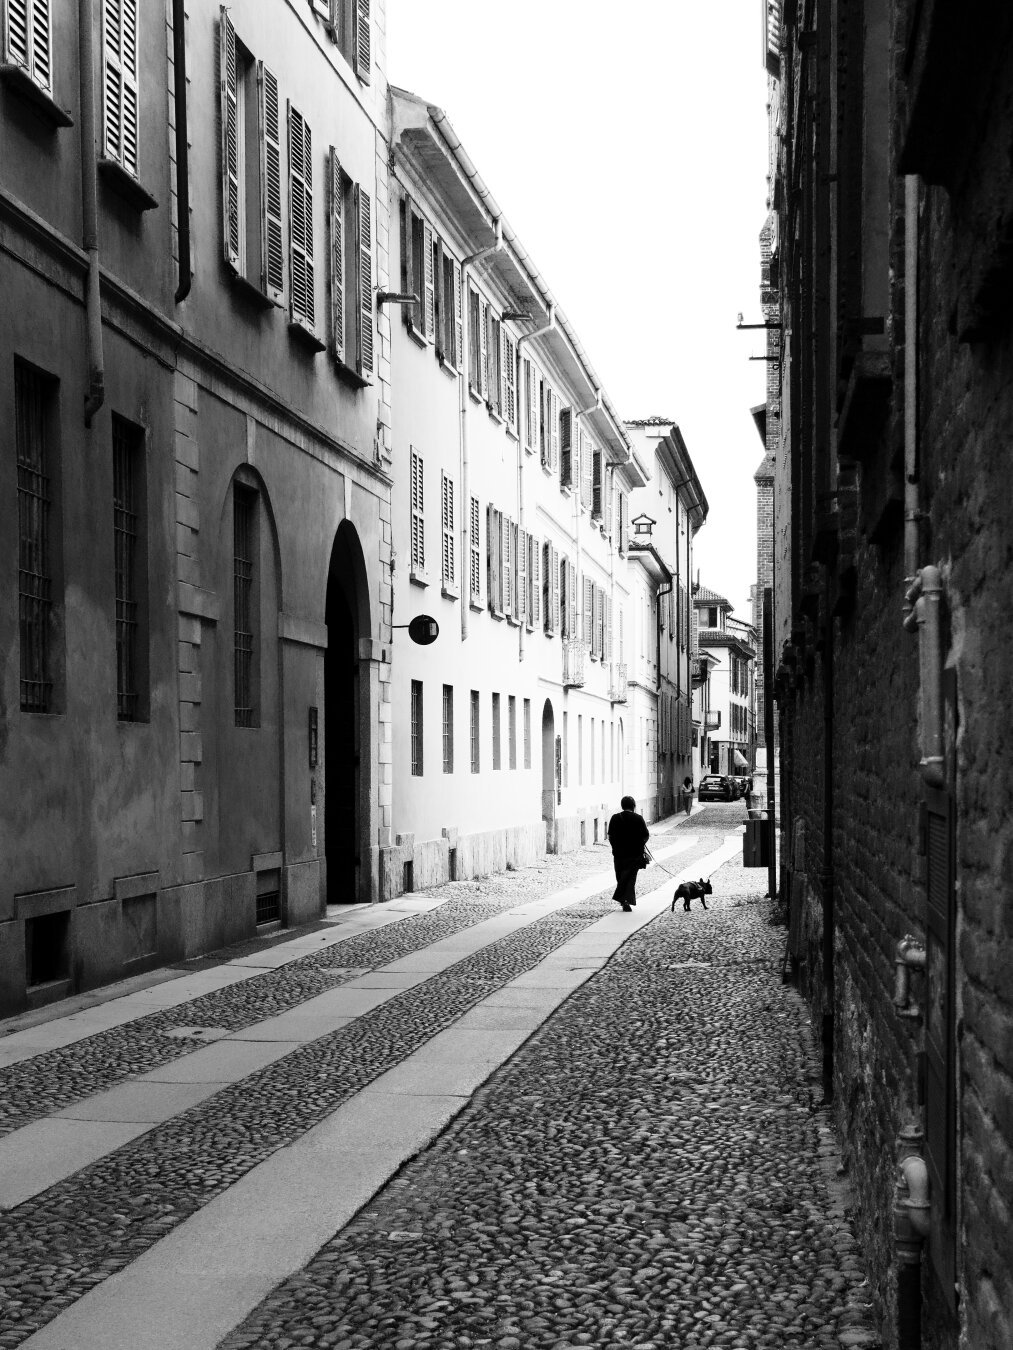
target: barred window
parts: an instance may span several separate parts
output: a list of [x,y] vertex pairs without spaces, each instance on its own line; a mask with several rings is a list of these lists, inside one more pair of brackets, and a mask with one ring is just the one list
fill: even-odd
[[423,772],[423,687],[421,681],[411,680],[411,771],[413,776],[422,776]]
[[517,769],[517,739],[516,696],[508,696],[508,731],[509,765],[510,769]]
[[453,686],[444,684],[443,690],[443,773],[453,773],[454,769],[454,693]]
[[480,772],[480,713],[479,692],[472,689],[470,697],[470,747],[471,771],[474,775]]
[[49,442],[49,410],[54,384],[40,372],[24,364],[15,363],[15,428],[19,530],[19,590],[20,706],[23,711],[46,713],[54,711],[53,650],[53,624],[54,563],[51,532],[53,510],[52,451]]
[[529,770],[532,766],[531,753],[531,700],[525,697],[523,704],[524,764],[524,768]]
[[146,671],[144,659],[147,631],[146,581],[144,563],[144,430],[114,414],[112,419],[116,653],[117,679],[117,715],[120,720],[132,721],[143,720],[145,713],[144,687]]
[[492,695],[492,738],[493,770],[501,770],[501,736],[500,713],[500,694],[495,692]]
[[255,652],[257,636],[256,612],[257,494],[250,488],[236,484],[233,491],[234,581],[234,693],[235,725],[247,728],[257,725]]

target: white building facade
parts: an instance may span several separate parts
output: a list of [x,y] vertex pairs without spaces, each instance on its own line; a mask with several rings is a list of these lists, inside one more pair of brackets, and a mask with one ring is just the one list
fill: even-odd
[[[391,285],[415,300],[390,299],[393,472],[392,830],[383,866],[382,898],[416,887],[526,864],[545,854],[604,838],[605,822],[639,769],[625,671],[636,626],[630,575],[630,496],[648,477],[571,326],[471,162],[443,111],[404,91],[392,90]],[[415,643],[405,626],[422,614],[436,619],[440,636],[428,646]]]
[[755,766],[756,733],[755,724],[755,683],[756,633],[751,625],[735,619],[727,599],[701,585],[693,597],[698,650],[707,671],[706,681],[700,689],[697,715],[707,741],[701,760],[701,771],[737,775],[752,773]]

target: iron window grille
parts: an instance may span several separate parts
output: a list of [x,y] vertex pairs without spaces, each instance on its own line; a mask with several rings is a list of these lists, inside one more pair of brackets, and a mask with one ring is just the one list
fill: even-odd
[[511,695],[508,699],[508,737],[509,767],[512,771],[517,768],[517,736],[516,697]]
[[471,770],[472,774],[478,774],[480,770],[480,715],[479,692],[472,690],[470,701],[470,748]]
[[529,770],[532,766],[531,755],[531,699],[525,698],[523,704],[523,726],[524,748],[524,768]]
[[140,541],[138,439],[136,430],[122,419],[113,415],[113,480],[117,694],[117,715],[120,720],[138,720],[140,708],[138,650],[140,631],[140,605],[138,595],[138,556]]
[[443,685],[443,773],[453,773],[454,767],[453,685]]
[[413,776],[422,776],[423,772],[423,687],[421,681],[411,680],[411,771]]
[[48,382],[40,373],[18,363],[15,370],[15,406],[19,544],[20,709],[45,714],[53,710],[53,690],[51,637],[53,610],[53,563],[50,536],[50,515],[53,502],[47,436]]
[[493,692],[492,697],[492,747],[493,761],[492,766],[494,770],[499,770],[501,766],[500,694]]
[[257,724],[254,691],[254,667],[255,621],[254,613],[256,522],[256,492],[236,484],[233,497],[234,531],[234,689],[235,725],[249,728]]

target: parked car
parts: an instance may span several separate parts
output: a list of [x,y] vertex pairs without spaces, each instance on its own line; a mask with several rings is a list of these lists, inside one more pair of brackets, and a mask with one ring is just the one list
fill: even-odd
[[730,777],[725,775],[710,774],[703,777],[700,783],[698,791],[698,800],[702,802],[706,800],[717,801],[734,801],[737,795],[735,786]]

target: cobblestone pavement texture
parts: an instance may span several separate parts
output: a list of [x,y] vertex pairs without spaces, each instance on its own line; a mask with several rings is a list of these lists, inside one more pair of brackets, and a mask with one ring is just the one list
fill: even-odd
[[[863,1298],[863,1271],[832,1180],[832,1147],[821,1112],[814,1109],[815,1073],[803,1004],[776,976],[784,929],[770,927],[759,875],[734,863],[717,872],[710,910],[662,915],[626,943],[605,969],[578,990],[487,1084],[443,1135],[400,1173],[301,1273],[281,1285],[222,1346],[392,1348],[636,1346],[816,1347],[875,1344]],[[547,915],[184,1112],[0,1218],[0,1346],[12,1348],[278,1149],[285,1146],[473,1007],[614,908],[609,888]],[[441,908],[356,936],[273,971],[13,1067],[44,1071],[19,1080],[30,1120],[198,1048],[165,1035],[180,1024],[241,1029],[522,902],[560,889],[609,865],[608,849],[590,847],[531,869],[440,888]],[[713,850],[742,820],[741,808],[712,807],[686,823],[699,841],[666,865],[681,872]],[[654,829],[657,848],[679,836]],[[652,868],[641,890],[665,880]]]

